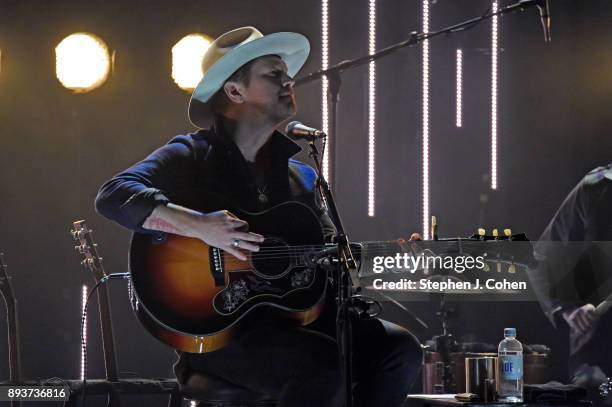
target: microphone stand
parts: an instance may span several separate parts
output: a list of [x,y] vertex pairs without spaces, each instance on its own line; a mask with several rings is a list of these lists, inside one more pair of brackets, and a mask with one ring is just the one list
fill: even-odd
[[[350,314],[353,310],[353,283],[358,284],[356,273],[356,264],[331,191],[327,182],[324,178],[317,149],[313,140],[309,144],[311,150],[310,154],[314,161],[318,177],[317,186],[320,195],[329,212],[330,217],[336,228],[335,240],[337,244],[339,264],[336,268],[337,297],[338,311],[336,322],[338,344],[342,370],[345,383],[345,407],[353,407],[352,386],[352,343]],[[373,54],[355,59],[341,62],[327,69],[314,72],[297,79],[294,86],[298,86],[318,80],[325,76],[329,79],[330,126],[331,134],[330,153],[337,157],[335,145],[337,133],[337,108],[341,86],[341,73],[346,70],[351,69],[382,58],[408,46],[412,46],[431,38],[471,28],[482,21],[498,15],[502,15],[534,6],[541,6],[542,0],[520,0],[516,3],[502,8],[495,12],[488,12],[481,16],[432,32],[425,33],[411,32],[408,39],[385,48]],[[334,188],[337,183],[336,172],[332,168],[334,179]],[[335,264],[329,260],[326,264]]]
[[313,159],[318,177],[316,185],[323,204],[327,206],[329,215],[336,229],[334,239],[337,246],[337,256],[338,262],[327,260],[319,263],[325,265],[323,266],[337,264],[337,266],[332,268],[335,273],[334,279],[337,285],[337,300],[336,334],[342,373],[345,382],[346,406],[352,407],[353,403],[352,394],[352,333],[350,314],[362,315],[361,311],[354,306],[353,285],[358,283],[356,272],[357,266],[336,205],[331,191],[328,184],[323,175],[319,154],[313,139],[309,144],[310,148],[310,155]]
[[343,61],[327,69],[316,71],[299,78],[295,82],[295,87],[299,86],[327,77],[329,85],[329,98],[328,102],[330,106],[329,131],[330,138],[328,142],[329,154],[335,156],[331,163],[330,173],[333,174],[333,188],[337,183],[336,172],[334,167],[338,157],[336,151],[337,125],[337,109],[342,82],[341,77],[342,72],[382,58],[395,52],[402,48],[415,45],[431,38],[444,34],[448,34],[471,28],[484,20],[490,19],[494,16],[502,15],[535,6],[541,6],[543,0],[520,0],[516,3],[502,8],[495,12],[488,12],[483,15],[433,32],[421,33],[415,31],[411,32],[408,39],[382,49],[376,53],[351,60]]

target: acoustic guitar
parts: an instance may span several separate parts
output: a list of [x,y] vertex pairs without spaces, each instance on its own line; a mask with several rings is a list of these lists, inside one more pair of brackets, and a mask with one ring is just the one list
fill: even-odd
[[[218,248],[209,246],[200,240],[166,233],[148,234],[135,233],[132,239],[129,260],[131,277],[130,301],[137,316],[147,329],[158,339],[176,349],[196,353],[211,352],[224,346],[247,326],[252,317],[281,318],[299,325],[305,325],[315,320],[321,312],[328,283],[328,275],[312,261],[324,249],[334,249],[333,245],[325,244],[321,224],[316,214],[306,205],[296,202],[287,202],[260,213],[251,213],[232,209],[232,213],[249,223],[249,230],[265,237],[259,252],[250,252],[244,262]],[[354,252],[357,257],[404,252],[405,240],[385,242],[366,242],[354,245]],[[471,241],[475,252],[482,249],[484,235],[456,240],[452,244],[456,252],[469,253]],[[507,262],[513,266],[524,260],[496,252],[495,259],[512,258]],[[524,235],[502,237],[494,240],[525,240]],[[430,242],[439,248],[442,242]]]
[[[97,293],[98,297],[101,331],[102,337],[106,379],[109,381],[115,381],[119,380],[119,368],[116,354],[111,312],[110,299],[107,285],[103,285],[98,288]],[[94,283],[107,276],[102,263],[102,257],[99,256],[96,243],[94,242],[92,230],[87,226],[84,220],[74,221],[72,226],[71,233],[76,243],[75,250],[81,254],[83,258],[81,264],[89,270],[94,278]]]

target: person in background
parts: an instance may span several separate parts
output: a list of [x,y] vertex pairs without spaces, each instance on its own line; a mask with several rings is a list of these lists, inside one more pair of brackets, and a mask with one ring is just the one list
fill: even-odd
[[545,313],[557,330],[569,339],[569,372],[572,382],[590,387],[596,386],[612,373],[612,353],[609,348],[612,341],[612,312],[607,311],[612,303],[612,206],[612,164],[591,170],[572,190],[563,202],[542,234],[535,247],[535,255],[539,265],[530,275],[538,299]]

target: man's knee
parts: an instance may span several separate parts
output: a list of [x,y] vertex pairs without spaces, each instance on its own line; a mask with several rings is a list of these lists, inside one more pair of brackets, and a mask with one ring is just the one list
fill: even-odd
[[402,376],[409,388],[417,376],[421,368],[423,355],[422,348],[418,340],[410,333],[404,329],[394,329],[387,337],[385,345],[385,356],[384,358],[386,366],[382,369],[395,371],[397,375]]
[[399,326],[386,321],[381,321],[386,332],[386,340],[385,347],[388,351],[388,353],[397,358],[406,361],[406,363],[419,364],[420,366],[422,359],[422,349],[418,339],[407,330]]

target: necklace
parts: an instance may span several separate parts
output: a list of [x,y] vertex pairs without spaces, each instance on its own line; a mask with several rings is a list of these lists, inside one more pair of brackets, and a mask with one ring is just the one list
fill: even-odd
[[261,204],[265,204],[268,203],[268,196],[266,195],[267,185],[268,184],[264,184],[264,185],[260,187],[258,185],[257,189],[258,195],[258,199]]

